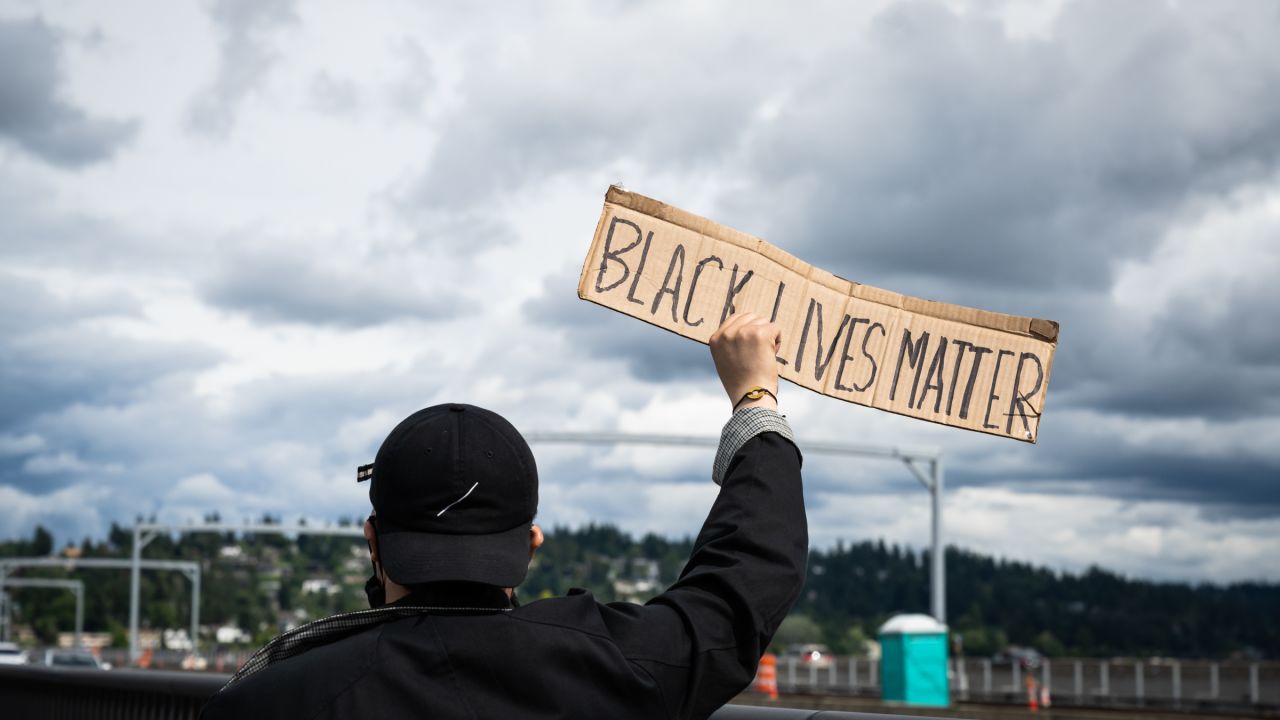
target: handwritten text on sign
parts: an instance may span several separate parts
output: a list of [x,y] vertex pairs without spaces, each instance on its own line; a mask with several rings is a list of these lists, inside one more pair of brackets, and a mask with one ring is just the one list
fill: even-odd
[[783,328],[783,345],[777,358],[782,378],[832,397],[939,423],[1035,443],[1056,344],[1058,326],[1050,321],[1013,316],[919,299],[851,282],[804,263],[764,241],[662,203],[611,187],[578,285],[580,297],[704,343],[724,319],[734,312],[750,311],[769,317]]

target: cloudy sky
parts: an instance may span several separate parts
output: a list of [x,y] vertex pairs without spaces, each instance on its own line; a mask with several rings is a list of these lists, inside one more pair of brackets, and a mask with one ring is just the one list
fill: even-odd
[[[1038,446],[917,422],[784,386],[782,403],[801,439],[932,446],[945,451],[947,539],[971,549],[1073,570],[1097,564],[1139,577],[1204,581],[1280,580],[1280,6],[1262,2],[879,2],[814,4],[561,2],[490,4],[283,0],[104,3],[0,0],[0,518],[0,537],[28,536],[38,522],[65,540],[94,536],[143,512],[182,523],[215,509],[231,520],[270,514],[327,521],[368,510],[354,474],[400,417],[437,401],[467,401],[500,410],[521,429],[717,433],[729,409],[703,347],[576,299],[576,281],[608,184],[615,182],[763,237],[808,261],[851,279],[923,297],[1060,321],[1063,329]],[[693,533],[714,496],[710,451],[538,446],[544,525],[614,522],[633,532]],[[809,456],[805,485],[814,544],[878,537],[922,547],[928,540],[928,498],[900,463]]]

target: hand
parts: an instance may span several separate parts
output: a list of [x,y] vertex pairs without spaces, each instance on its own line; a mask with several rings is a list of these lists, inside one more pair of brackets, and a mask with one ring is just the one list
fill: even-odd
[[[715,366],[731,403],[738,403],[745,393],[755,387],[764,387],[776,395],[778,388],[778,374],[776,356],[781,344],[781,332],[778,326],[753,313],[741,313],[729,317],[711,337],[709,343]],[[761,406],[777,409],[777,401],[766,394],[761,399],[744,401],[738,408]]]

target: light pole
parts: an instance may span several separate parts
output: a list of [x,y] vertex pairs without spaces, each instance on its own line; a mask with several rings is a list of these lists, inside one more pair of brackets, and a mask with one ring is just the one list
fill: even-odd
[[[132,555],[130,562],[131,575],[129,633],[130,644],[129,655],[130,663],[140,656],[139,637],[140,570],[154,563],[176,563],[176,561],[148,561],[141,558],[141,550],[161,533],[220,533],[224,532],[327,535],[355,537],[363,537],[363,530],[360,526],[331,527],[299,525],[253,524],[236,525],[221,523],[213,523],[201,525],[176,525],[149,523],[137,523],[133,529]],[[198,641],[198,623],[200,582],[198,565],[194,563],[182,563],[196,566],[196,574],[188,576],[193,582],[193,616],[191,634],[192,648],[194,652]]]
[[[23,558],[0,558],[0,584],[4,584],[4,580],[12,568],[32,567],[61,568],[70,571],[77,569],[98,569],[165,570],[182,572],[192,583],[193,596],[192,600],[191,627],[194,649],[195,635],[198,628],[199,612],[200,567],[197,562],[185,561],[147,560],[111,558],[68,558],[46,557],[27,557]],[[131,639],[136,639],[136,623],[131,628]],[[131,608],[131,622],[136,620],[137,612]],[[133,644],[130,651],[137,647]],[[137,659],[131,655],[130,660]]]
[[[931,613],[940,623],[945,623],[945,571],[942,514],[942,495],[944,486],[941,451],[930,449],[828,442],[804,442],[802,450],[807,454],[827,454],[901,460],[931,494]],[[599,432],[531,432],[524,435],[529,443],[542,443],[616,445],[626,444],[689,447],[717,447],[720,439],[711,437]]]
[[[38,578],[33,579],[0,577],[0,594],[7,587],[49,588],[69,590],[74,594],[76,603],[74,627],[74,646],[79,649],[82,640],[84,611],[84,583],[79,580],[48,579]],[[3,608],[4,616],[5,641],[9,639],[7,634],[10,623],[9,614],[10,609],[7,605]]]

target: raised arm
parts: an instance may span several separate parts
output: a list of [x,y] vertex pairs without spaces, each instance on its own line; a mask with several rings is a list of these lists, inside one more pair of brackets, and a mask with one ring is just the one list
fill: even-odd
[[[801,458],[785,419],[776,412],[778,382],[775,353],[781,335],[777,327],[757,316],[746,314],[733,317],[711,337],[711,353],[730,402],[737,407],[724,429],[713,475],[722,488],[698,536],[689,561],[677,582],[642,610],[613,605],[616,613],[606,618],[630,657],[659,683],[673,717],[705,717],[750,684],[760,658],[800,592],[804,580],[808,541],[800,472]],[[742,400],[742,395],[759,386],[771,392],[758,398]]]

